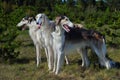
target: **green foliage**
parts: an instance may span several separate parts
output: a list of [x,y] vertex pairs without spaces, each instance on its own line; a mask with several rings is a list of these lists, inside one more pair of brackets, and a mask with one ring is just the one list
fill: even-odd
[[18,52],[15,52],[15,48],[18,47],[19,42],[15,42],[15,39],[19,32],[16,27],[17,24],[24,16],[29,15],[35,16],[38,13],[45,13],[52,21],[58,15],[65,15],[69,17],[72,22],[77,23],[83,23],[85,27],[89,29],[93,29],[98,31],[105,35],[107,44],[109,46],[116,47],[120,47],[120,8],[120,1],[114,0],[106,0],[106,2],[105,2],[101,0],[96,2],[95,0],[90,0],[86,1],[82,0],[77,0],[77,2],[76,2],[73,0],[66,1],[62,2],[61,0],[46,0],[48,1],[40,0],[33,1],[31,0],[2,0],[4,1],[0,1],[0,35],[0,58],[7,60],[9,60],[9,58],[14,58],[18,56]]
[[0,21],[1,25],[0,30],[1,35],[0,36],[0,61],[4,61],[11,62],[9,61],[13,60],[18,56],[19,52],[15,52],[15,48],[17,47],[17,43],[15,42],[14,41],[15,37],[18,35],[16,31],[17,30],[13,24],[15,23],[13,22],[12,21],[12,20],[9,15],[1,14],[0,13],[1,18]]

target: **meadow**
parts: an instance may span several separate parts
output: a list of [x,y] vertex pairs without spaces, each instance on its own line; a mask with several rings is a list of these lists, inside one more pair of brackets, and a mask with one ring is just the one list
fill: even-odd
[[[89,68],[83,68],[81,65],[81,59],[80,54],[73,54],[77,52],[75,52],[72,54],[68,56],[70,64],[68,65],[67,66],[64,62],[64,66],[63,66],[61,71],[59,75],[55,75],[49,71],[48,72],[48,68],[46,58],[44,51],[43,49],[42,52],[42,63],[38,66],[40,67],[36,67],[36,61],[35,48],[32,41],[29,36],[28,33],[28,31],[21,31],[17,37],[16,36],[16,41],[20,41],[21,42],[20,46],[16,49],[16,51],[20,51],[20,53],[17,59],[13,62],[9,64],[1,63],[0,64],[0,80],[120,80],[120,71],[119,67],[120,65],[118,65],[118,68],[115,68],[108,70],[106,68],[102,67],[99,66],[97,58],[95,55],[92,54],[95,54],[90,52],[92,51],[89,51],[89,59],[91,60],[91,64]],[[111,59],[112,59],[117,62],[120,62],[120,49],[116,49],[108,47],[107,48],[107,53]]]
[[[0,80],[120,80],[120,0],[66,0],[14,0],[0,0]],[[85,68],[81,66],[81,58],[80,54],[76,54],[76,52],[68,56],[69,60],[69,65],[64,64],[61,71],[59,75],[55,75],[49,71],[48,70],[47,62],[44,50],[42,50],[42,63],[38,66],[40,67],[36,67],[36,59],[35,48],[32,41],[29,36],[28,34],[28,30],[24,31],[19,31],[16,26],[18,22],[20,22],[21,19],[26,16],[34,16],[39,13],[45,13],[48,17],[50,20],[54,20],[56,16],[61,15],[65,15],[74,23],[78,23],[83,24],[85,28],[94,30],[98,31],[104,35],[106,40],[107,49],[107,53],[110,58],[117,63],[117,64],[116,68],[111,68],[113,69],[107,70],[106,68],[99,66],[98,61],[98,60],[95,54],[89,50],[89,58],[91,62],[90,66],[89,68]]]

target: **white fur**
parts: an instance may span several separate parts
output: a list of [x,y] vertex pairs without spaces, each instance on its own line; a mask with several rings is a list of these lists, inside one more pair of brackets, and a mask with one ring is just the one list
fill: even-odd
[[38,25],[39,27],[40,25],[40,28],[44,41],[45,46],[48,52],[48,65],[50,71],[52,69],[53,61],[53,54],[52,43],[52,39],[51,32],[53,32],[55,23],[53,22],[55,21],[50,21],[45,14],[39,13],[41,14],[37,14],[36,17],[36,22]]

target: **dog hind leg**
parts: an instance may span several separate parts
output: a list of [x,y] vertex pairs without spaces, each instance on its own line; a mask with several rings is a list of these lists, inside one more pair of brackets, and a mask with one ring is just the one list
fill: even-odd
[[94,50],[99,59],[100,64],[101,66],[105,66],[108,70],[109,69],[111,68],[110,61],[106,58],[105,54],[106,56],[106,53],[102,52],[106,50],[102,50],[102,48],[103,47],[101,43],[98,48],[98,46],[94,47]]
[[69,63],[67,56],[65,56],[65,59],[67,66]]

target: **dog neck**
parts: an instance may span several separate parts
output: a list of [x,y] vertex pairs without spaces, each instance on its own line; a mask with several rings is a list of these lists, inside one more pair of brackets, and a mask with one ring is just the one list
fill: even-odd
[[62,25],[57,25],[55,28],[55,34],[59,36],[64,35],[65,31],[64,30],[61,26]]
[[50,26],[50,21],[47,17],[46,15],[44,19],[44,20],[41,26],[41,31],[48,30]]
[[36,30],[37,28],[37,26],[36,21],[32,21],[26,25],[30,28],[28,29]]

